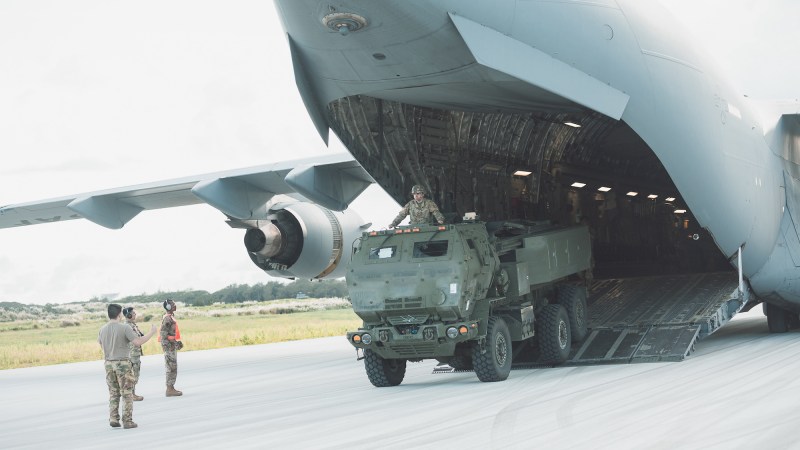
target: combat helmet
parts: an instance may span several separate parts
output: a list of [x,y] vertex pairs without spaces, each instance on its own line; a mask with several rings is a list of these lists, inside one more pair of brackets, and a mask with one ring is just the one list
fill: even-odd
[[412,195],[417,193],[426,194],[424,187],[421,185],[417,184],[412,187],[411,192]]

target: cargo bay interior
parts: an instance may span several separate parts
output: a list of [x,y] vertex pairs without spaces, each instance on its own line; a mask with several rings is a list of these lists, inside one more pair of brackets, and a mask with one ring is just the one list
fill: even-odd
[[644,142],[624,123],[593,112],[554,112],[520,113],[447,110],[418,106],[360,95],[336,100],[329,105],[331,127],[356,158],[394,199],[403,204],[408,201],[411,185],[423,184],[450,221],[457,221],[466,212],[474,211],[485,221],[509,219],[548,220],[561,224],[587,223],[592,234],[595,278],[602,278],[727,271],[733,268],[713,243],[713,238],[697,224],[661,163]]
[[[358,95],[335,100],[328,105],[330,126],[355,157],[399,204],[407,202],[413,184],[423,184],[449,221],[458,221],[465,212],[476,212],[483,221],[511,219],[546,220],[565,225],[582,223],[589,226],[593,244],[594,282],[590,283],[588,321],[590,333],[583,343],[574,345],[567,364],[585,364],[682,360],[691,353],[696,340],[715,331],[744,306],[744,299],[734,298],[738,280],[731,264],[715,245],[712,238],[695,220],[657,156],[627,124],[593,112],[553,108],[535,112],[516,112],[444,109]],[[536,350],[523,347],[515,348],[515,361],[536,361]]]

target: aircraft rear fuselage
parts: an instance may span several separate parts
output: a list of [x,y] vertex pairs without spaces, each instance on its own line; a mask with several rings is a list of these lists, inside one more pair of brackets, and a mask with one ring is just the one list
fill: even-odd
[[571,223],[586,222],[592,230],[598,276],[707,272],[729,269],[741,247],[743,272],[759,295],[787,306],[800,305],[800,288],[784,280],[795,278],[797,270],[785,249],[783,228],[796,234],[786,203],[783,161],[768,148],[762,125],[744,97],[735,93],[667,11],[656,3],[627,0],[590,2],[505,0],[493,2],[459,0],[368,3],[352,1],[275,0],[291,45],[300,92],[323,138],[329,126],[374,179],[400,203],[405,203],[411,184],[425,184],[442,210],[458,215],[475,210],[485,221],[510,217]]

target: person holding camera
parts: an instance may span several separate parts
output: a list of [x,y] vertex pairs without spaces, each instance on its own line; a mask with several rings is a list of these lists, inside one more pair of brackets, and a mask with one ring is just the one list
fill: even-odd
[[175,389],[174,385],[177,377],[177,351],[183,348],[179,327],[177,322],[173,316],[178,307],[172,299],[168,299],[163,302],[163,306],[166,311],[162,321],[159,338],[165,358],[166,378],[166,383],[167,387],[166,392],[166,397],[181,396],[182,392]]

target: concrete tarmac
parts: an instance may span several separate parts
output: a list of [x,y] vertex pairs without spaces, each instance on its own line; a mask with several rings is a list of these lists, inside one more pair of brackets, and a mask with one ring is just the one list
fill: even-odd
[[245,448],[379,448],[383,449],[434,448],[670,448],[800,448],[800,332],[770,335],[760,308],[738,316],[718,332],[700,342],[695,352],[683,362],[514,370],[505,382],[481,383],[473,373],[431,374],[435,361],[409,363],[404,383],[395,388],[374,388],[367,379],[363,366],[343,337],[180,353],[177,388],[184,391],[184,397],[165,398],[163,356],[150,355],[143,357],[142,378],[136,391],[146,399],[134,405],[134,419],[140,428],[128,430],[109,428],[104,370],[101,361],[0,371],[0,448],[163,448],[174,449]]

